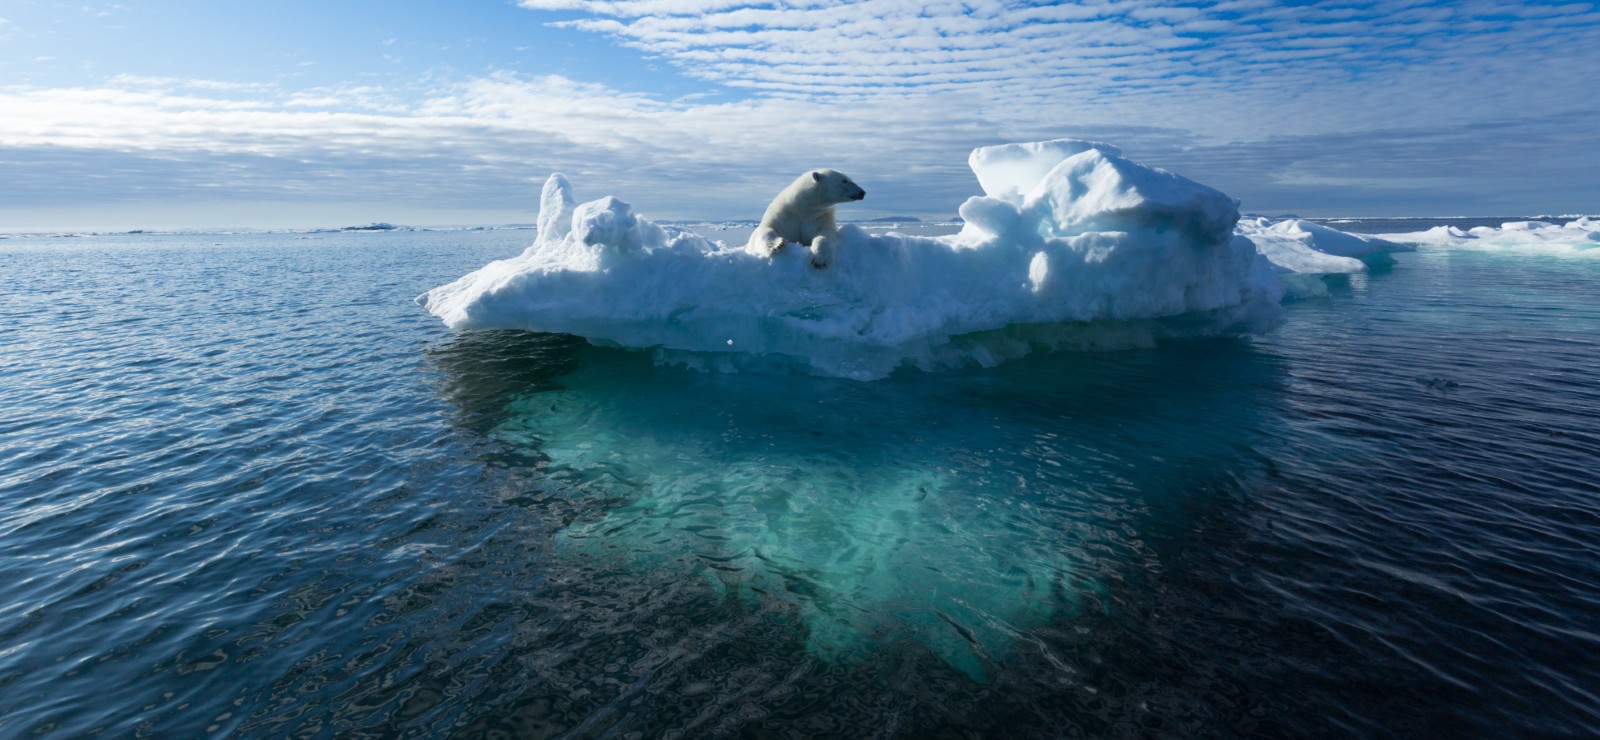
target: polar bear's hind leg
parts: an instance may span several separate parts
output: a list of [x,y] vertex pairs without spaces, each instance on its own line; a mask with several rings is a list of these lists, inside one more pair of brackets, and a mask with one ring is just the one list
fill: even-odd
[[747,245],[747,250],[759,256],[768,257],[773,255],[782,249],[785,244],[785,239],[774,229],[769,226],[760,226],[752,235]]

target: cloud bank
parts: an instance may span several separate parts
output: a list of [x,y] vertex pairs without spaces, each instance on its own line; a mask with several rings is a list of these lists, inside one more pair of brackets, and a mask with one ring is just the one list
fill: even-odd
[[391,204],[399,221],[412,209],[531,221],[539,181],[552,170],[634,202],[655,218],[752,218],[795,173],[822,164],[849,172],[874,192],[859,215],[948,216],[975,187],[964,156],[975,145],[1074,136],[1115,142],[1139,159],[1177,171],[1241,197],[1246,210],[1333,214],[1496,213],[1595,210],[1600,188],[1591,174],[1600,164],[1591,71],[1600,67],[1600,13],[1590,4],[1359,2],[1290,6],[1245,0],[1183,5],[1131,2],[1038,6],[1015,3],[797,2],[781,6],[709,0],[523,1],[528,12],[659,61],[704,84],[707,94],[668,99],[631,87],[629,75],[597,70],[500,70],[431,81],[427,88],[400,90],[367,83],[297,90],[273,84],[116,74],[90,86],[0,88],[0,228],[23,226],[28,213],[138,203],[159,210],[179,201]]

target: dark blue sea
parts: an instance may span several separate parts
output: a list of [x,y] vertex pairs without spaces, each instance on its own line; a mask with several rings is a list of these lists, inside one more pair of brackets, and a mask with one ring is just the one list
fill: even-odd
[[411,301],[416,294],[523,249],[530,230],[317,234],[149,234],[0,238],[0,461],[0,737],[399,737],[1512,737],[1600,735],[1600,258],[1498,251],[1403,252],[1392,267],[1329,280],[1330,296],[1287,303],[1287,322],[1267,336],[1172,343],[1137,351],[1038,354],[991,369],[900,373],[881,381],[698,372],[567,336],[498,331],[453,334]]

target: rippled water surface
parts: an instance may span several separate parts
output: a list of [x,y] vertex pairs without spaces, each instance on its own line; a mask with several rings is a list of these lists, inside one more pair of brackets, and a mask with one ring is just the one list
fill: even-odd
[[1391,270],[1332,281],[1332,296],[1290,304],[1287,324],[1270,336],[1112,353],[1038,355],[990,370],[901,374],[874,384],[784,375],[718,374],[655,365],[648,354],[592,347],[571,337],[502,332],[452,335],[410,301],[413,295],[522,248],[529,231],[325,235],[156,235],[0,241],[0,268],[13,286],[0,301],[0,736],[105,734],[646,736],[1499,735],[1600,735],[1600,259],[1476,252],[1403,253]]

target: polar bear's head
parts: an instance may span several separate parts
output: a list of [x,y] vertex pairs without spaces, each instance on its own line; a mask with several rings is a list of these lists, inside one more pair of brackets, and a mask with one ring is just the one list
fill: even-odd
[[809,174],[813,182],[813,186],[820,195],[822,200],[830,204],[861,200],[865,197],[865,191],[845,174],[831,169],[812,170]]

